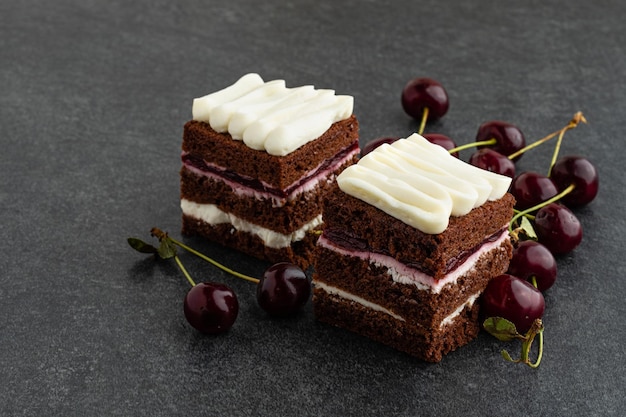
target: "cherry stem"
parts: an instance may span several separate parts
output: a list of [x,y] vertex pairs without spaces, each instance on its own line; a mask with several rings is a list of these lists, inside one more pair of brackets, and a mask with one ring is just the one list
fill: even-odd
[[520,211],[515,214],[511,220],[509,224],[509,232],[512,232],[513,228],[513,225],[519,218],[537,210],[538,210],[547,205],[557,201],[574,190],[575,184],[572,183],[560,193],[549,199],[536,205],[525,210]]
[[421,136],[424,131],[428,117],[429,113],[429,109],[428,107],[424,107],[422,118],[418,132],[419,136],[420,134]]
[[160,239],[167,239],[174,244],[182,248],[208,262],[220,269],[232,275],[237,277],[254,283],[258,283],[259,279],[248,276],[235,271],[199,252],[177,240],[168,236],[167,233],[163,232],[157,228],[153,228],[150,233]]
[[174,258],[177,264],[184,275],[193,288],[196,284],[182,263],[177,255],[175,255]]
[[[535,216],[528,213],[523,213],[522,215],[530,220],[534,220]],[[521,213],[521,211],[516,209],[514,209],[514,213]]]
[[565,131],[575,128],[580,122],[587,123],[581,111],[577,112],[566,126],[556,131],[551,133],[546,136],[519,150],[508,156],[508,158],[512,160],[527,151],[534,148],[551,139],[560,134],[560,139],[561,141]]
[[[536,319],[529,330],[525,335],[518,335],[518,338],[522,339],[522,349],[520,358],[514,360],[506,350],[501,351],[502,356],[507,360],[511,362],[525,364],[532,368],[537,368],[540,364],[543,353],[543,335],[544,327],[541,319]],[[530,361],[530,350],[535,338],[538,334],[539,338],[539,342],[537,358],[534,363]]]
[[497,143],[497,139],[493,138],[491,138],[491,139],[483,141],[479,141],[466,144],[458,146],[448,151],[450,154],[474,147],[495,145]]

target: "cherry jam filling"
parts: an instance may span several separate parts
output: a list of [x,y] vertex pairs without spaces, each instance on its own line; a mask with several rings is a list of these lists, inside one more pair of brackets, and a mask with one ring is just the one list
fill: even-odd
[[234,171],[218,167],[208,165],[201,157],[188,153],[182,155],[182,160],[184,164],[191,166],[203,172],[209,173],[214,175],[239,184],[243,186],[259,192],[266,193],[279,198],[286,198],[293,192],[311,179],[335,165],[339,165],[342,160],[352,153],[359,149],[358,140],[347,147],[343,149],[332,158],[326,160],[316,169],[292,184],[284,190],[279,188],[268,185],[255,178],[244,176]]
[[[327,228],[324,232],[325,238],[345,250],[364,252],[369,252],[380,255],[391,256],[388,250],[381,248],[372,248],[367,241],[347,231],[337,229]],[[445,274],[448,274],[464,263],[469,257],[475,253],[485,244],[492,243],[498,240],[506,230],[502,229],[485,239],[479,244],[470,249],[462,251],[456,256],[449,259],[446,263]],[[411,268],[434,277],[434,271],[416,262],[400,259],[398,261]]]

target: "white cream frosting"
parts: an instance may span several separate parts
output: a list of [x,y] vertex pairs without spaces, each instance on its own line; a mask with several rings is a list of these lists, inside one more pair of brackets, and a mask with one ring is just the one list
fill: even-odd
[[334,123],[346,119],[352,115],[354,101],[352,96],[336,95],[334,90],[316,89],[312,86],[304,86],[293,88],[287,88],[283,79],[264,82],[258,74],[246,74],[232,85],[224,89],[194,100],[192,109],[193,119],[209,123],[214,130],[222,133],[227,132],[236,140],[241,140],[249,147],[256,150],[264,150],[273,155],[284,156],[322,135]]
[[466,163],[450,155],[448,151],[442,147],[431,143],[417,133],[407,138],[382,145],[362,158],[358,163],[347,168],[338,176],[337,181],[341,190],[378,208],[390,215],[428,234],[442,233],[447,228],[450,216],[462,216],[489,200],[496,200],[502,197],[507,191],[511,182],[511,178],[484,170]]
[[321,214],[297,230],[289,234],[285,234],[279,233],[244,220],[230,213],[225,212],[219,209],[216,205],[210,204],[201,204],[184,199],[181,199],[181,206],[182,212],[186,215],[202,221],[213,226],[221,224],[229,224],[237,231],[249,233],[257,236],[264,242],[265,246],[276,248],[282,248],[290,246],[292,243],[303,239],[306,235],[308,231],[318,227],[322,222],[322,218]]
[[467,274],[474,268],[480,257],[494,250],[499,250],[500,245],[510,238],[509,234],[505,231],[497,240],[483,244],[478,250],[473,253],[459,266],[439,280],[435,280],[432,276],[413,268],[409,267],[390,256],[366,251],[349,250],[338,247],[330,241],[323,235],[317,240],[317,245],[345,256],[352,256],[367,261],[372,265],[386,268],[393,281],[403,284],[413,285],[419,290],[428,291],[434,293],[440,293],[443,288],[447,285],[455,285],[459,278]]

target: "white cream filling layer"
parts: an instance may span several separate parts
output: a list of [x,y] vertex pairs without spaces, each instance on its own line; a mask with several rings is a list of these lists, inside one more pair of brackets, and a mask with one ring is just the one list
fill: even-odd
[[353,294],[340,289],[333,286],[328,285],[322,282],[314,281],[313,283],[315,287],[323,290],[329,294],[334,295],[347,300],[354,302],[363,306],[370,309],[384,313],[391,316],[396,319],[401,321],[405,321],[405,319],[398,315],[383,307],[378,304],[369,301],[357,296]]
[[281,248],[288,247],[294,242],[302,240],[306,235],[308,231],[313,229],[322,224],[322,214],[319,215],[299,229],[289,234],[282,234],[246,221],[230,213],[225,212],[219,209],[216,205],[210,204],[200,204],[185,199],[181,199],[181,209],[184,214],[202,221],[212,226],[223,224],[230,224],[235,231],[250,233],[258,237],[264,242],[265,246],[273,248]]
[[[315,280],[313,283],[315,287],[320,289],[331,295],[351,301],[369,309],[384,313],[400,321],[406,321],[403,317],[378,304],[372,302],[348,292]],[[442,320],[439,326],[439,328],[452,324],[455,318],[460,315],[465,308],[471,308],[480,295],[480,293],[477,293],[470,296],[465,303],[461,305],[453,312]]]
[[497,250],[502,243],[510,239],[509,234],[505,231],[496,241],[486,243],[470,256],[460,265],[441,279],[436,281],[432,276],[417,270],[409,267],[390,256],[364,251],[349,250],[338,247],[330,241],[323,235],[317,240],[317,245],[345,256],[350,256],[357,257],[368,262],[372,265],[387,268],[387,272],[392,278],[394,282],[405,284],[414,285],[420,290],[430,291],[433,293],[439,293],[447,284],[455,284],[459,278],[472,270],[480,257],[485,254],[493,250]]

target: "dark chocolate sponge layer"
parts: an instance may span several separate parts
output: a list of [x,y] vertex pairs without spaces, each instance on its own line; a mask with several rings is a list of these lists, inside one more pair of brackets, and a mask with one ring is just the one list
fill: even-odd
[[290,246],[282,248],[273,248],[265,246],[264,242],[258,237],[250,233],[237,231],[229,224],[223,224],[212,226],[202,221],[183,214],[182,219],[182,233],[188,235],[199,235],[221,244],[257,258],[274,263],[286,261],[293,263],[305,270],[313,263],[315,245],[318,238],[317,234],[313,232],[307,234],[302,240],[292,243]]
[[184,128],[182,150],[204,160],[229,169],[241,175],[259,179],[279,189],[285,189],[326,160],[332,158],[343,149],[358,141],[358,121],[354,115],[347,119],[335,123],[321,136],[284,156],[271,155],[264,151],[251,149],[240,140],[233,140],[229,133],[219,133],[213,130],[208,123],[191,120],[185,124]]
[[299,229],[322,213],[323,198],[332,187],[335,176],[348,166],[356,162],[356,156],[335,170],[333,175],[318,183],[314,189],[300,194],[293,200],[286,201],[285,206],[275,207],[272,199],[257,199],[253,197],[243,197],[234,192],[231,187],[224,182],[201,175],[196,174],[185,167],[181,168],[181,198],[202,204],[216,204],[220,210],[234,215],[249,222],[280,233],[288,234]]
[[425,328],[413,322],[399,320],[383,312],[373,310],[356,303],[329,294],[319,288],[315,288],[313,293],[314,311],[316,318],[321,321],[356,333],[404,352],[428,362],[440,362],[444,355],[468,343],[476,337],[480,329],[478,322],[478,303],[474,303],[472,307],[466,307],[451,323],[440,328]]
[[366,261],[356,257],[343,255],[337,252],[318,246],[315,268],[314,282],[319,281],[350,293],[383,307],[424,327],[431,328],[438,327],[442,320],[467,301],[470,296],[482,292],[491,278],[506,272],[512,252],[512,245],[508,239],[498,247],[482,255],[470,271],[458,279],[456,283],[447,284],[437,293],[417,288],[415,285],[395,282],[387,272],[387,267],[375,266]]
[[482,243],[485,238],[499,231],[513,216],[514,197],[507,193],[499,200],[487,202],[464,216],[450,218],[448,228],[441,234],[426,234],[391,216],[379,209],[343,192],[335,185],[324,204],[325,229],[342,231],[345,235],[357,237],[375,252],[384,253],[403,263],[410,265],[419,265],[420,269],[438,280],[447,274],[449,264],[462,252],[472,250]]

